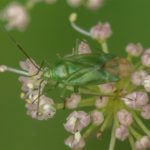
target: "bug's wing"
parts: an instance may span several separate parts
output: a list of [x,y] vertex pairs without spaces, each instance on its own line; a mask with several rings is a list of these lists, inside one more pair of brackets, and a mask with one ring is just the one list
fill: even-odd
[[118,78],[117,77],[112,75],[106,71],[104,70],[100,70],[100,69],[96,67],[94,68],[89,68],[83,69],[73,74],[69,77],[68,78],[68,79],[64,81],[66,83],[64,84],[74,85],[78,85],[93,84],[102,84],[108,82],[114,82],[118,80]]
[[84,66],[88,66],[90,67],[98,65],[101,66],[103,65],[110,60],[111,60],[116,57],[117,56],[115,56],[111,54],[106,54],[100,55],[99,53],[95,53],[93,54],[85,54],[72,56],[68,57],[64,57],[63,59],[64,61],[68,61],[73,63],[77,63]]

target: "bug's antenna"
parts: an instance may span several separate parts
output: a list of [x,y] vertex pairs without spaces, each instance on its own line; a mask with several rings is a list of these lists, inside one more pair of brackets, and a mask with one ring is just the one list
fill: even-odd
[[0,23],[0,27],[2,30],[2,32],[3,30],[12,42],[18,49],[18,50],[22,51],[20,52],[24,54],[24,56],[26,56],[33,65],[39,70],[40,68],[35,64],[31,58],[24,49],[15,39],[5,28],[6,27],[3,27]]

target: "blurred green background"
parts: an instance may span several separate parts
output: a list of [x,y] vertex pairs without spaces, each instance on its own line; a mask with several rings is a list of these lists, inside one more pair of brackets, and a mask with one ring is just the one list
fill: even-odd
[[[58,0],[58,3],[54,5],[47,5],[43,3],[36,6],[31,12],[32,21],[25,32],[11,31],[11,33],[20,44],[24,47],[31,57],[35,59],[40,64],[41,61],[45,59],[51,63],[57,59],[56,53],[62,55],[71,52],[75,44],[76,39],[87,39],[93,46],[93,51],[95,46],[97,47],[96,43],[86,37],[81,35],[73,30],[70,26],[68,19],[69,14],[74,11],[78,13],[78,24],[86,29],[88,29],[99,21],[107,21],[111,23],[113,31],[113,35],[109,42],[109,47],[111,51],[119,55],[123,55],[125,54],[124,50],[126,45],[130,42],[141,42],[145,48],[150,47],[150,0],[106,0],[105,5],[103,8],[96,12],[92,12],[83,7],[75,10],[67,5],[65,0]],[[48,150],[46,149],[55,150],[66,150],[69,148],[64,145],[64,140],[69,134],[64,131],[63,124],[68,113],[68,111],[59,111],[53,119],[46,121],[40,121],[34,120],[27,116],[24,102],[20,100],[20,84],[17,75],[6,73],[4,74],[0,74],[0,150]],[[6,64],[10,66],[19,67],[18,62],[25,59],[25,58],[16,47],[12,44],[10,40],[4,32],[0,29],[0,64]],[[97,141],[94,137],[88,140],[86,150],[106,150],[109,142],[110,132],[108,131],[101,141]],[[118,142],[116,148],[124,150],[130,149],[128,142],[122,143]],[[13,0],[0,0],[0,10],[9,3]],[[24,3],[25,0],[18,1]]]

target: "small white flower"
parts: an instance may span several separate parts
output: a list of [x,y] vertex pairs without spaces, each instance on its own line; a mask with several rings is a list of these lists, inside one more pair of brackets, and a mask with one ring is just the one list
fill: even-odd
[[135,43],[131,43],[127,45],[126,49],[127,53],[128,53],[132,56],[138,57],[139,56],[140,56],[143,51],[143,48],[141,44],[140,43],[134,44]]
[[116,138],[122,141],[123,141],[128,138],[129,134],[128,128],[122,125],[120,125],[117,129],[116,127],[116,131],[115,134]]
[[145,77],[144,80],[143,84],[146,91],[149,92],[150,92],[150,75],[149,75]]
[[10,30],[11,29],[15,28],[21,31],[24,31],[29,22],[30,18],[29,20],[29,16],[25,8],[20,4],[16,2],[14,2],[10,4],[1,12],[1,16],[0,18],[5,21],[7,22],[6,27],[6,28]]
[[78,131],[80,131],[89,125],[90,121],[90,117],[86,112],[82,111],[75,111],[73,112],[68,116],[67,121],[64,125],[65,128],[68,132],[75,133]]
[[109,98],[105,96],[104,96],[97,98],[95,104],[96,108],[100,109],[101,108],[105,107],[107,105]]
[[143,55],[141,57],[142,64],[145,66],[150,67],[150,49],[146,49],[148,50],[145,50]]
[[132,124],[133,120],[131,113],[130,114],[127,110],[123,109],[121,110],[117,113],[118,120],[120,124],[124,126],[128,126]]
[[76,150],[82,149],[85,145],[85,142],[80,133],[81,132],[76,132],[76,133],[65,140],[65,144],[71,148],[71,149]]
[[143,70],[139,70],[139,71],[133,73],[131,77],[131,80],[133,84],[139,86],[143,84],[144,80],[147,75],[147,72]]
[[91,36],[92,38],[100,41],[104,41],[110,37],[111,37],[112,33],[111,27],[109,23],[105,23],[101,24],[103,23],[98,23],[98,24],[92,27],[90,31]]
[[78,53],[81,54],[86,54],[91,53],[91,50],[88,44],[87,43],[82,41],[79,45],[78,49]]
[[142,92],[138,91],[140,92],[133,92],[127,95],[123,98],[122,99],[126,105],[127,105],[132,108],[136,108],[134,109],[138,108],[141,108],[147,104],[148,102],[148,98],[149,100],[147,93],[146,92]]
[[104,0],[88,0],[86,4],[87,7],[92,10],[96,10],[100,8],[100,6],[101,8],[104,2]]
[[82,2],[82,0],[67,0],[68,4],[73,7],[77,7],[81,6]]
[[95,126],[99,126],[104,120],[104,116],[102,112],[95,110],[91,113],[91,120],[92,122]]
[[140,139],[141,140],[136,141],[135,146],[137,149],[138,150],[147,150],[145,149],[150,148],[150,140],[148,136],[145,136]]
[[115,84],[113,83],[104,83],[106,84],[102,84],[98,85],[99,89],[100,89],[101,93],[108,94],[113,93],[116,89]]
[[141,116],[145,119],[150,119],[150,104],[145,105],[142,109]]
[[72,109],[76,108],[79,104],[81,100],[81,96],[78,94],[73,94],[68,98],[66,100],[66,106],[68,109]]

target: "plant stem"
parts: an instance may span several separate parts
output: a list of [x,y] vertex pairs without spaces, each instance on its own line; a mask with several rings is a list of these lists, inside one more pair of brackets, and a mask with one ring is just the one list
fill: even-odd
[[132,150],[135,150],[135,143],[133,138],[131,134],[129,137],[129,140]]
[[150,137],[150,131],[144,124],[140,119],[134,112],[133,114],[134,118],[137,123],[144,132]]
[[108,46],[106,42],[107,41],[102,41],[104,42],[100,42],[102,47],[103,52],[105,53],[109,53]]
[[115,120],[113,126],[112,130],[110,143],[109,148],[109,150],[114,150],[116,141],[115,135],[116,125]]
[[85,132],[83,135],[84,140],[85,139],[89,137],[91,133],[96,127],[95,125],[93,125],[89,126],[89,127]]

